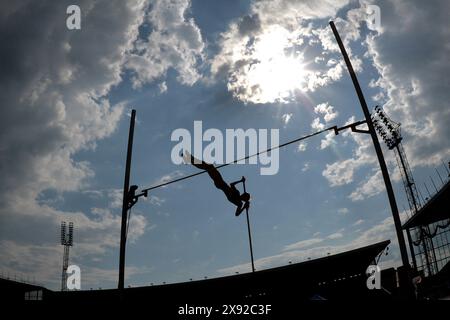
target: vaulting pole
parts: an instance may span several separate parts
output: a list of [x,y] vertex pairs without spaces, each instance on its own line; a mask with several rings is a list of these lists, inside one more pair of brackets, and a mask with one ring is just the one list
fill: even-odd
[[129,129],[128,144],[126,162],[125,176],[124,180],[123,197],[122,213],[121,226],[120,249],[119,274],[118,289],[120,290],[124,289],[125,262],[126,236],[127,223],[128,211],[128,196],[130,176],[131,163],[134,129],[135,122],[136,110],[133,109],[131,113],[130,125]]
[[342,41],[333,21],[330,21],[330,25],[345,61],[348,71],[350,75],[358,97],[363,111],[377,156],[378,160],[385,184],[388,196],[397,236],[403,265],[405,268],[409,268],[409,263],[405,241],[395,197],[392,185],[381,147],[379,143],[369,111],[361,88],[358,81],[357,77]]
[[[248,205],[246,208],[246,216],[248,231],[249,241],[251,260],[252,268],[252,272],[255,272],[254,260],[253,253],[252,242],[250,225],[248,209]],[[246,192],[245,179],[243,176],[243,185],[244,193]]]

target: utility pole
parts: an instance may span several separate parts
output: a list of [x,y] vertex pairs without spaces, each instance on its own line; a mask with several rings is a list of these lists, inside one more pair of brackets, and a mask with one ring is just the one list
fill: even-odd
[[398,240],[403,266],[409,269],[409,263],[406,246],[396,201],[391,181],[382,151],[367,105],[361,88],[358,81],[357,77],[342,41],[333,21],[330,21],[330,25],[344,59],[362,108],[377,156],[379,164],[386,188],[393,218]]
[[121,223],[120,252],[119,270],[119,274],[118,289],[120,290],[124,289],[125,262],[126,238],[127,225],[128,213],[129,201],[128,197],[130,177],[131,162],[132,154],[133,140],[136,110],[133,109],[131,113],[128,141],[126,164],[124,183],[123,194],[122,216]]

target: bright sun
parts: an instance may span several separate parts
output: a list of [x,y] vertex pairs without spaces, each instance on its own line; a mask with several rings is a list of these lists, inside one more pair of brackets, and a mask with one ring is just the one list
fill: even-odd
[[293,47],[293,43],[289,38],[289,32],[283,28],[275,26],[255,40],[254,46],[251,56],[255,62],[249,66],[245,73],[245,85],[251,90],[247,90],[249,100],[257,103],[276,102],[274,101],[286,102],[295,89],[300,89],[304,86],[305,80],[305,72],[302,55],[297,52],[290,54],[285,50]]

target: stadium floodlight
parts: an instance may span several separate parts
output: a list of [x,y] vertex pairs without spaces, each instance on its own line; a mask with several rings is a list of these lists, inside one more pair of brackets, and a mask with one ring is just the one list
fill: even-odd
[[371,116],[376,130],[382,138],[390,150],[396,148],[402,139],[400,131],[400,123],[398,123],[389,118],[382,108],[376,105],[375,111]]
[[68,240],[67,245],[69,246],[73,246],[73,233],[74,227],[73,222],[70,222],[69,225],[69,229]]
[[69,222],[68,231],[67,233],[67,225],[65,221],[64,221],[62,222],[61,223],[61,245],[68,246],[73,246],[73,234],[74,226],[73,222]]
[[62,221],[64,222],[61,222],[61,245],[65,245],[66,233],[66,222]]

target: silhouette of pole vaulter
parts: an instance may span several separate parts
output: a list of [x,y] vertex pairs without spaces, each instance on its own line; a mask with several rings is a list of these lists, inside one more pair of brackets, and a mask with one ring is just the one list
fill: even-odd
[[237,184],[245,182],[245,177],[243,177],[239,180],[231,183],[228,185],[223,179],[219,171],[215,167],[214,165],[198,160],[187,151],[185,151],[183,155],[184,162],[188,164],[189,163],[202,170],[206,171],[214,182],[214,185],[219,189],[223,191],[229,201],[237,207],[235,212],[235,216],[239,216],[243,210],[248,209],[250,204],[250,194],[246,192],[241,193],[236,187]]

